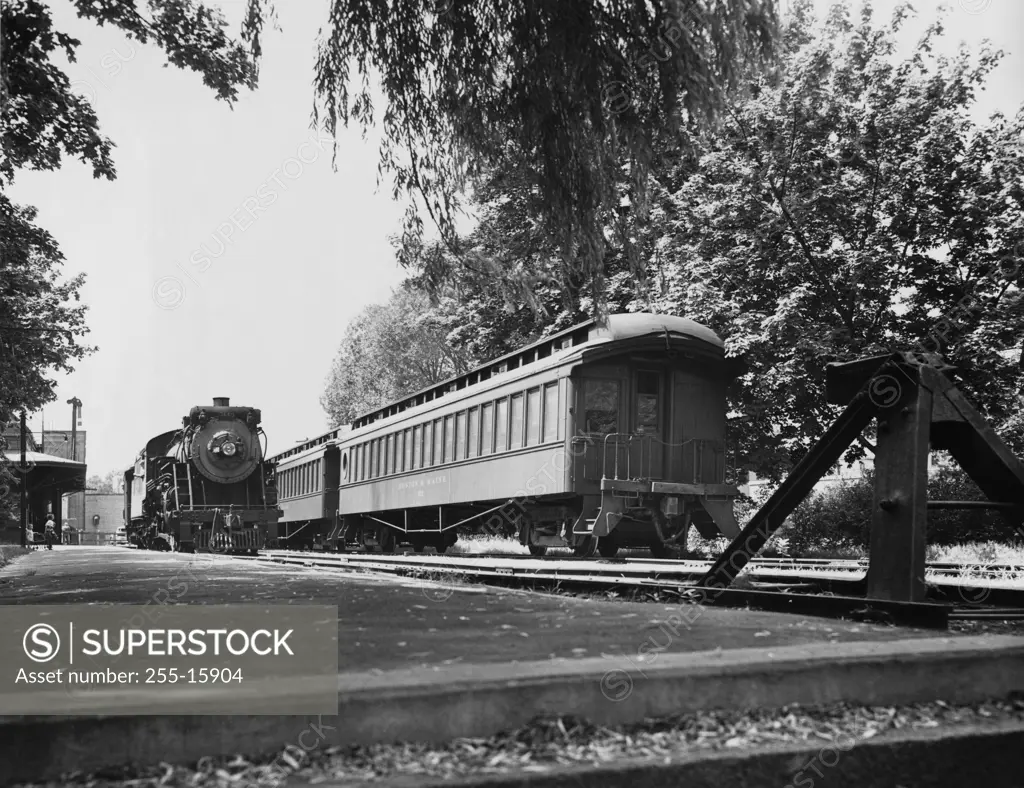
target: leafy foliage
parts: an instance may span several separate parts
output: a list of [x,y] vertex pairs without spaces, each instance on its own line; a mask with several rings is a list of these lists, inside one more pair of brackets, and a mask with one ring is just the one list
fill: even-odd
[[407,288],[395,292],[386,304],[367,307],[347,328],[327,380],[321,403],[334,425],[347,424],[359,415],[470,369],[470,357],[452,346],[448,339],[452,325],[430,310],[426,296]]
[[91,492],[104,493],[111,494],[123,492],[124,484],[124,477],[122,471],[114,469],[102,476],[98,475],[89,476],[86,482],[86,489]]
[[[779,535],[788,539],[788,551],[793,555],[802,555],[814,550],[868,549],[870,541],[870,525],[873,508],[873,475],[870,470],[858,479],[841,481],[809,496],[793,513]],[[1012,525],[995,510],[928,510],[926,537],[928,545],[946,546],[975,541],[1014,542],[1022,538]],[[987,499],[974,483],[958,466],[943,461],[928,477],[928,500],[978,501]]]
[[81,274],[65,282],[61,282],[59,269],[64,258],[53,238],[34,223],[35,209],[15,206],[0,193],[0,218],[3,230],[0,236],[0,366],[0,423],[9,423],[15,409],[34,410],[54,398],[54,382],[48,376],[50,370],[71,371],[73,361],[83,358],[91,349],[78,341],[87,331],[85,324],[86,307],[79,303],[79,291],[85,277]]
[[[965,390],[1001,428],[1019,407],[1016,390],[1024,381],[1009,352],[1021,341],[1020,300],[1024,266],[1001,266],[1024,237],[1021,138],[1024,114],[978,127],[968,117],[973,98],[1000,55],[983,50],[976,61],[964,50],[951,60],[930,54],[942,23],[933,23],[910,59],[895,62],[895,37],[908,11],[898,7],[890,26],[876,27],[868,7],[854,24],[845,5],[836,4],[821,27],[814,27],[804,4],[785,29],[783,67],[778,74],[754,78],[750,98],[735,104],[718,132],[698,137],[699,164],[666,203],[667,231],[658,241],[666,263],[660,309],[701,318],[727,335],[731,351],[744,353],[752,365],[735,403],[752,417],[751,426],[775,425],[778,434],[747,432],[740,441],[759,473],[782,473],[835,416],[823,397],[824,364],[876,353],[914,349],[943,351],[963,371]],[[939,315],[958,315],[958,330],[942,330]],[[1022,434],[1004,429],[1004,437],[1021,446]],[[965,296],[980,308],[963,310]]]
[[[328,29],[320,44],[316,73],[317,114],[333,132],[338,122],[371,125],[375,120],[371,85],[379,75],[387,104],[382,117],[381,171],[394,176],[394,194],[411,196],[404,226],[400,258],[406,264],[420,262],[423,221],[417,207],[417,196],[451,250],[461,253],[455,228],[462,189],[492,172],[520,170],[534,192],[539,229],[559,251],[569,282],[581,277],[600,289],[605,250],[604,225],[619,205],[621,186],[642,206],[653,149],[662,136],[672,136],[682,123],[711,115],[748,61],[760,58],[771,43],[775,23],[772,4],[766,0],[672,0],[662,3],[637,3],[626,0],[514,0],[409,0],[398,3],[332,0]],[[265,0],[250,0],[249,7],[257,18]]]
[[[11,182],[17,169],[53,170],[59,168],[63,156],[75,157],[92,166],[95,177],[115,178],[111,141],[100,134],[95,113],[87,99],[72,92],[69,77],[51,60],[58,50],[74,63],[79,40],[54,29],[48,7],[39,0],[9,0],[2,5],[2,49],[4,54],[0,67],[3,157],[0,161],[0,184]],[[219,11],[187,0],[147,0],[149,16],[143,15],[136,3],[117,0],[73,0],[78,14],[101,25],[112,24],[140,43],[154,42],[165,50],[171,64],[201,73],[204,83],[213,89],[219,98],[233,103],[239,86],[256,87],[256,67],[247,47],[230,39],[225,32],[226,23]]]

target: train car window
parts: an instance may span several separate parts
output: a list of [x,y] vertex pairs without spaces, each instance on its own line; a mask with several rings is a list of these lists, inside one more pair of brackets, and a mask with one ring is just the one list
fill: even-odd
[[661,376],[657,372],[639,371],[637,375],[636,426],[636,431],[641,434],[657,434],[659,430]]
[[386,440],[385,457],[385,466],[383,474],[386,476],[394,473],[395,465],[395,458],[396,454],[395,449],[395,435],[393,434],[387,436]]
[[413,434],[414,430],[410,429],[406,429],[404,437],[404,445],[405,449],[404,460],[404,470],[412,470],[413,444]]
[[544,390],[543,437],[545,443],[557,440],[558,410],[558,383],[551,383],[546,386]]
[[443,419],[436,419],[433,424],[433,453],[432,464],[436,466],[441,464],[443,461],[442,451],[444,443]]
[[587,379],[585,383],[584,432],[604,435],[618,432],[619,394],[619,381],[607,380]]
[[481,455],[488,455],[493,451],[494,427],[494,407],[492,403],[487,403],[481,409]]
[[468,423],[468,436],[467,457],[472,458],[477,456],[479,452],[480,411],[477,407],[469,410]]
[[541,417],[541,390],[537,388],[527,392],[526,425],[526,445],[536,445],[540,439]]
[[361,480],[366,480],[368,473],[367,467],[368,463],[368,443],[363,443],[361,447],[361,451],[360,476]]
[[456,421],[455,446],[455,460],[462,460],[466,458],[467,424],[467,412],[463,411],[457,414]]
[[380,443],[381,443],[380,439],[376,439],[371,442],[372,451],[371,468],[371,477],[375,479],[379,477],[380,473]]
[[400,474],[404,469],[405,447],[405,433],[403,431],[396,434],[396,443],[395,472]]
[[521,448],[523,444],[524,406],[524,398],[522,394],[518,394],[511,397],[510,439],[509,444],[511,449]]
[[444,418],[444,443],[443,463],[447,463],[452,462],[454,442],[454,416],[448,416]]
[[495,452],[501,452],[508,449],[508,399],[504,398],[496,402],[495,437]]

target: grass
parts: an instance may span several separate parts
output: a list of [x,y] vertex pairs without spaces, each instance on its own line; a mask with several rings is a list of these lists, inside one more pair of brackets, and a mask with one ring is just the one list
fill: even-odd
[[449,554],[475,555],[513,554],[528,554],[528,549],[519,543],[517,539],[501,537],[490,535],[474,535],[466,536],[460,535],[459,540],[447,550]]
[[927,561],[962,563],[988,563],[1024,565],[1024,545],[1010,545],[989,541],[984,542],[974,542],[945,546],[930,545],[927,549]]
[[30,552],[28,549],[15,545],[0,545],[0,569],[13,561],[17,558]]
[[[988,541],[963,543],[954,545],[929,545],[927,549],[927,561],[932,562],[967,563],[973,564],[986,563],[1024,565],[1024,545],[1011,545]],[[515,539],[488,535],[460,536],[459,541],[449,549],[449,553],[464,555],[528,555],[528,550]],[[727,538],[704,539],[692,530],[686,547],[691,555],[712,559],[721,553],[729,543]],[[869,557],[866,549],[855,547],[830,547],[826,548],[813,548],[802,553],[800,557],[807,558],[840,559],[856,559]],[[760,555],[766,557],[787,556],[787,539],[772,539]],[[629,549],[619,551],[619,557],[649,557],[649,551]],[[570,554],[570,550],[550,548],[548,555]],[[0,566],[4,562],[0,553]]]

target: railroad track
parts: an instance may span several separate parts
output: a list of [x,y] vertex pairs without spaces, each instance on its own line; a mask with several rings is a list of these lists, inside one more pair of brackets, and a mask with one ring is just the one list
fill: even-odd
[[[520,554],[448,554],[438,555],[407,553],[391,554],[369,553],[317,553],[305,551],[269,550],[261,552],[261,556],[293,563],[292,558],[335,560],[382,569],[392,565],[405,566],[411,564],[440,562],[445,565],[473,567],[491,562],[514,562],[514,573],[554,572],[570,576],[590,573],[603,576],[624,574],[651,573],[658,577],[678,575],[683,579],[702,575],[711,565],[712,561],[695,559],[670,560],[633,557],[610,559],[580,559],[558,556],[533,557]],[[797,578],[844,577],[851,579],[866,575],[868,564],[867,559],[827,559],[753,558],[743,572],[751,577],[791,575]],[[931,562],[926,565],[927,579],[958,578],[974,581],[1017,581],[1016,587],[1024,587],[1024,565]]]
[[[690,595],[694,580],[706,571],[711,561],[669,561],[641,558],[586,560],[554,557],[348,553],[340,554],[274,550],[243,559],[294,565],[444,578],[472,577],[483,582],[535,586],[572,586],[666,591],[682,597]],[[777,604],[776,609],[793,609],[768,598],[798,599],[807,611],[834,609],[833,615],[849,614],[856,599],[845,595],[863,581],[867,563],[855,560],[830,562],[826,559],[754,559],[749,571],[750,588],[730,591],[733,604]],[[997,589],[1010,604],[982,606],[993,589],[946,582],[940,577],[928,578],[934,586],[955,588],[960,592],[948,614],[949,619],[1024,620],[1024,588]],[[909,616],[910,604],[861,600],[861,607],[881,607]],[[837,596],[820,594],[822,580],[831,581],[824,589]],[[940,565],[941,570],[964,565]],[[816,606],[809,598],[820,600]],[[909,605],[905,612],[899,606]]]

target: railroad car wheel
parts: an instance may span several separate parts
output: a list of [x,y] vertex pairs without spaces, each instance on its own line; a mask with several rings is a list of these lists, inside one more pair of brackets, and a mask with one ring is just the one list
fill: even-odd
[[542,545],[538,545],[530,544],[528,547],[530,554],[534,556],[544,556],[547,551],[547,547]]
[[611,558],[615,556],[619,548],[617,541],[612,537],[598,539],[598,552],[602,558]]
[[574,546],[573,549],[574,556],[582,558],[589,558],[594,556],[597,551],[599,541],[597,537],[588,536]]
[[389,529],[385,529],[382,535],[380,542],[381,549],[383,553],[390,554],[394,553],[396,549],[396,540],[393,532]]

